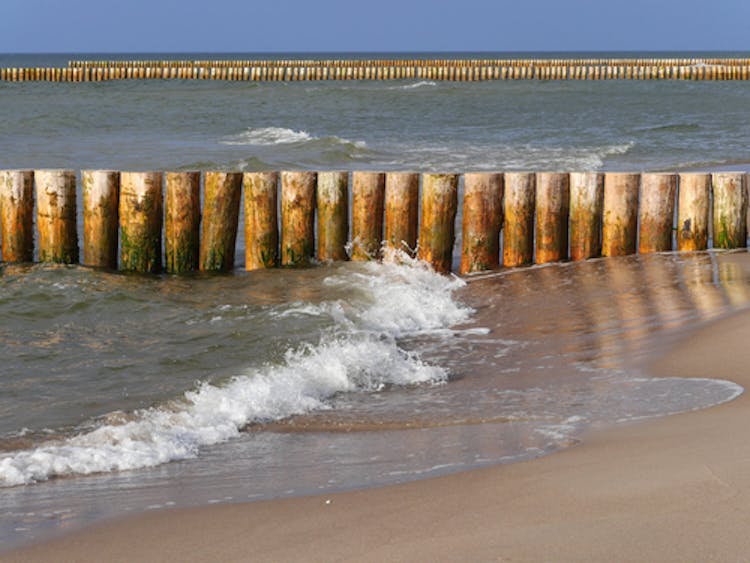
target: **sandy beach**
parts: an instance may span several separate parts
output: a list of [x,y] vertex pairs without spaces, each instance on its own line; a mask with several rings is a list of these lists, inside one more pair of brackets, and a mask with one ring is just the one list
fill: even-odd
[[[433,561],[437,560],[550,561],[612,560],[621,561],[735,561],[745,559],[750,545],[746,532],[750,511],[750,397],[746,394],[723,406],[631,424],[587,435],[578,447],[527,462],[489,468],[395,486],[324,496],[154,512],[101,524],[78,533],[0,556],[2,561],[288,561]],[[686,330],[649,363],[649,370],[659,376],[716,377],[750,386],[750,350],[746,343],[750,335],[750,311]],[[747,267],[747,255],[737,255],[736,261]]]

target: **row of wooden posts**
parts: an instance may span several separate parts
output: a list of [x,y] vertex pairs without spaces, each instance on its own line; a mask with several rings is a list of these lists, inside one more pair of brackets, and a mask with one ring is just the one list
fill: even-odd
[[703,65],[746,66],[750,65],[750,59],[746,58],[584,58],[580,59],[564,58],[502,58],[438,59],[366,59],[234,59],[196,60],[74,60],[68,61],[68,68],[96,68],[157,67],[168,68],[191,67],[313,67],[321,66],[334,67],[402,67],[452,66],[461,67],[490,66],[528,67],[565,66],[684,66]]
[[505,65],[474,65],[385,66],[381,65],[273,66],[264,65],[248,66],[163,66],[156,64],[152,66],[94,66],[63,68],[55,67],[0,68],[0,81],[11,82],[46,81],[53,82],[96,82],[120,80],[214,80],[237,81],[317,81],[340,80],[397,80],[474,81],[514,80],[745,80],[750,79],[750,65],[660,65],[654,64],[632,65],[596,65],[592,64],[574,65],[569,64],[537,66]]
[[[240,208],[244,188],[245,269],[305,265],[315,261],[368,260],[380,258],[383,246],[404,250],[431,264],[438,272],[451,272],[461,176],[457,174],[355,171],[295,172],[204,172],[201,198],[201,172],[145,172],[83,171],[83,265],[115,269],[124,271],[151,272],[228,271],[233,269]],[[745,173],[608,173],[506,172],[463,174],[461,273],[557,261],[673,250],[673,234],[680,252],[708,249],[710,221],[714,248],[745,248],[747,239],[747,178]],[[0,170],[0,246],[4,262],[31,262],[34,258],[34,225],[36,221],[38,261],[78,264],[76,173],[69,170]]]

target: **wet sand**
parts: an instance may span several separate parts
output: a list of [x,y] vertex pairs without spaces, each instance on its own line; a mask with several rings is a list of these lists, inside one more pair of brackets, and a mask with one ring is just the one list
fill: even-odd
[[[744,560],[750,547],[746,524],[750,519],[750,397],[746,394],[724,406],[627,425],[589,434],[578,447],[527,462],[484,469],[390,487],[323,496],[156,512],[106,523],[75,534],[0,557],[4,561],[184,561],[233,560],[378,561],[455,560],[559,561],[604,560],[631,561]],[[649,370],[656,375],[724,378],[750,388],[750,312],[742,312],[686,332],[661,355],[650,360]],[[747,254],[731,259],[748,268]]]

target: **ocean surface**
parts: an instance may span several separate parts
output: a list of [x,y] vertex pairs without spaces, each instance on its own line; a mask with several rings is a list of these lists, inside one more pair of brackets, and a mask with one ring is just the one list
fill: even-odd
[[[0,265],[0,551],[110,517],[164,507],[284,497],[372,486],[531,458],[577,444],[590,429],[719,404],[743,392],[731,382],[652,378],[639,364],[683,328],[749,306],[748,274],[732,253],[658,254],[494,272],[462,279],[436,275],[423,265],[401,256],[378,263],[338,263],[300,270],[243,272],[243,239],[237,246],[238,269],[230,275],[136,276],[71,266]],[[529,82],[444,83],[423,81],[288,83],[134,81],[84,84],[0,83],[0,168],[91,168],[179,170],[354,169],[464,172],[475,170],[629,170],[746,169],[750,158],[750,90],[744,82]],[[116,58],[109,55],[0,55],[0,66],[64,65],[71,58]],[[173,58],[229,58],[218,54],[190,54]],[[135,58],[170,58],[156,53]]]

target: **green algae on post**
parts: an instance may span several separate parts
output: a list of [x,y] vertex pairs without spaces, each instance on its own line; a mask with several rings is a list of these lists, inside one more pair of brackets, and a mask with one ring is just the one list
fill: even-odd
[[283,171],[281,175],[281,266],[305,266],[311,263],[315,255],[315,234],[314,229],[316,178],[316,172],[295,172]]
[[278,191],[278,174],[274,172],[253,172],[245,173],[243,178],[244,192],[245,230],[245,266],[246,270],[277,267],[278,263],[278,252],[279,238],[277,213]]
[[748,198],[745,173],[737,172],[712,173],[713,197],[713,247],[722,249],[743,248],[747,246],[747,210]]
[[163,217],[162,172],[121,172],[119,216],[121,233],[120,250],[120,270],[144,273],[159,273],[162,268],[162,247],[161,240]]
[[200,204],[200,172],[166,172],[165,201],[165,269],[167,273],[176,274],[199,270],[199,240],[201,215]]
[[317,257],[318,261],[340,261],[347,260],[347,246],[349,229],[348,220],[348,172],[327,171],[318,173],[317,182],[317,210],[318,240]]
[[461,274],[495,269],[499,267],[500,259],[500,251],[499,238],[503,220],[502,210],[503,190],[503,175],[499,173],[467,173],[464,177],[464,192],[462,226],[462,248],[460,270]]
[[678,215],[677,226],[677,251],[693,251],[704,250],[708,248],[708,231],[710,204],[711,175],[707,173],[684,173],[679,175]]
[[581,260],[601,256],[601,239],[604,175],[596,172],[586,172],[582,173],[570,173],[570,260]]
[[201,229],[199,267],[201,271],[215,271],[224,272],[231,271],[234,266],[235,251],[242,183],[242,173],[236,172],[223,172],[211,171],[204,174],[204,194],[203,213]]

